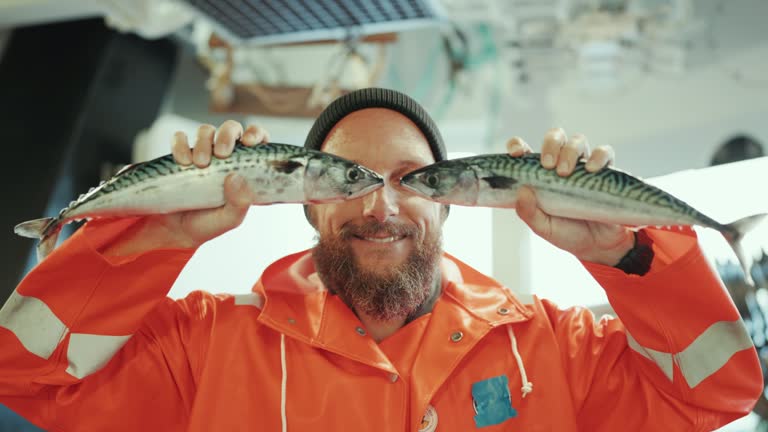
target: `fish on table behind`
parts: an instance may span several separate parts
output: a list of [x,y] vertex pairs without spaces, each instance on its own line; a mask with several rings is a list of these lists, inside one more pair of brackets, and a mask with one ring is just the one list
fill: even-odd
[[610,167],[594,172],[587,172],[584,161],[579,161],[571,176],[561,177],[555,170],[545,169],[540,162],[540,154],[530,153],[519,157],[514,157],[507,154],[488,154],[441,161],[409,173],[400,180],[403,186],[417,194],[434,201],[447,204],[504,208],[514,208],[518,190],[523,186],[531,187],[535,191],[539,205],[546,212],[555,216],[636,227],[653,226],[685,226],[696,225],[714,229],[721,233],[734,251],[741,264],[746,280],[751,283],[749,268],[750,261],[740,245],[744,235],[764,218],[764,214],[752,215],[725,225],[704,214],[680,199],[624,171]]
[[115,216],[130,216],[171,213],[179,211],[219,207],[224,204],[223,182],[228,174],[235,172],[243,176],[257,198],[252,204],[263,205],[282,203],[322,203],[344,201],[362,196],[384,185],[382,177],[374,171],[332,154],[287,144],[273,143],[250,146],[237,143],[231,156],[225,159],[213,158],[209,166],[202,168],[191,165],[183,166],[176,163],[171,154],[128,166],[113,176],[75,199],[55,217],[48,217],[22,222],[15,227],[15,233],[21,236],[40,239],[37,249],[39,261],[49,254],[55,247],[58,235],[63,225],[76,220]]

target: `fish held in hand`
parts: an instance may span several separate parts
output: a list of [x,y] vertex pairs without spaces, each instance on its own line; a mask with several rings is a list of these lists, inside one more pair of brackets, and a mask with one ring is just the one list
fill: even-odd
[[236,173],[243,177],[255,194],[254,206],[281,203],[329,203],[358,198],[383,186],[383,178],[373,171],[348,160],[331,154],[293,145],[275,143],[247,146],[237,143],[231,155],[225,159],[212,158],[210,165],[204,168],[189,165],[183,166],[176,163],[170,154],[148,161],[128,166],[110,178],[73,201],[55,217],[49,217],[23,222],[15,227],[15,233],[21,236],[40,239],[37,250],[40,261],[53,250],[62,226],[74,220],[116,216],[130,216],[173,213],[181,211],[219,207],[225,203],[223,185],[227,174]]
[[562,177],[553,170],[542,168],[539,154],[528,154],[517,158],[506,154],[489,154],[442,161],[409,173],[400,180],[403,186],[417,194],[434,201],[447,204],[504,208],[514,208],[519,187],[529,186],[535,191],[539,207],[545,212],[554,216],[635,227],[654,226],[685,226],[696,225],[714,229],[721,233],[735,252],[749,282],[749,262],[739,243],[747,231],[764,219],[764,214],[750,216],[728,224],[722,224],[697,210],[678,198],[626,172],[611,167],[595,172],[586,171],[584,161],[579,161],[571,175]]

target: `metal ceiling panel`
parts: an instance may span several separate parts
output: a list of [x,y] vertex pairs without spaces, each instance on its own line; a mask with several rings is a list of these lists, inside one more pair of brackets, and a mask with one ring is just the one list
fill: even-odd
[[442,9],[436,0],[261,0],[183,0],[205,18],[209,20],[216,31],[226,38],[256,44],[267,44],[339,39],[355,36],[364,36],[377,33],[397,32],[422,27],[437,25],[446,20]]

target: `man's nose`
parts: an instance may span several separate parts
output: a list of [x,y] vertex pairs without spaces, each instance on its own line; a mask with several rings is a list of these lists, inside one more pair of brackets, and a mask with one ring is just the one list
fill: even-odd
[[386,222],[389,217],[397,216],[399,213],[399,205],[397,201],[397,192],[389,185],[385,183],[385,186],[363,197],[363,216],[366,218],[371,217],[380,222]]

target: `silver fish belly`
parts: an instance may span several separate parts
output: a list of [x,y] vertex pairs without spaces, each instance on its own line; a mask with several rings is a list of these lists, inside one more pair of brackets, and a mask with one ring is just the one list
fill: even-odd
[[357,198],[383,186],[383,179],[377,173],[345,159],[326,153],[286,144],[272,143],[249,147],[238,143],[230,157],[223,159],[213,157],[209,166],[201,168],[176,164],[172,156],[168,155],[126,167],[111,178],[74,200],[55,217],[38,219],[21,223],[15,227],[15,232],[22,236],[42,239],[37,249],[39,257],[47,256],[53,248],[61,226],[74,220],[113,216],[125,216],[174,213],[179,211],[220,207],[224,203],[223,184],[226,176],[235,172],[245,178],[255,195],[254,205],[282,203],[319,203],[340,201]]

